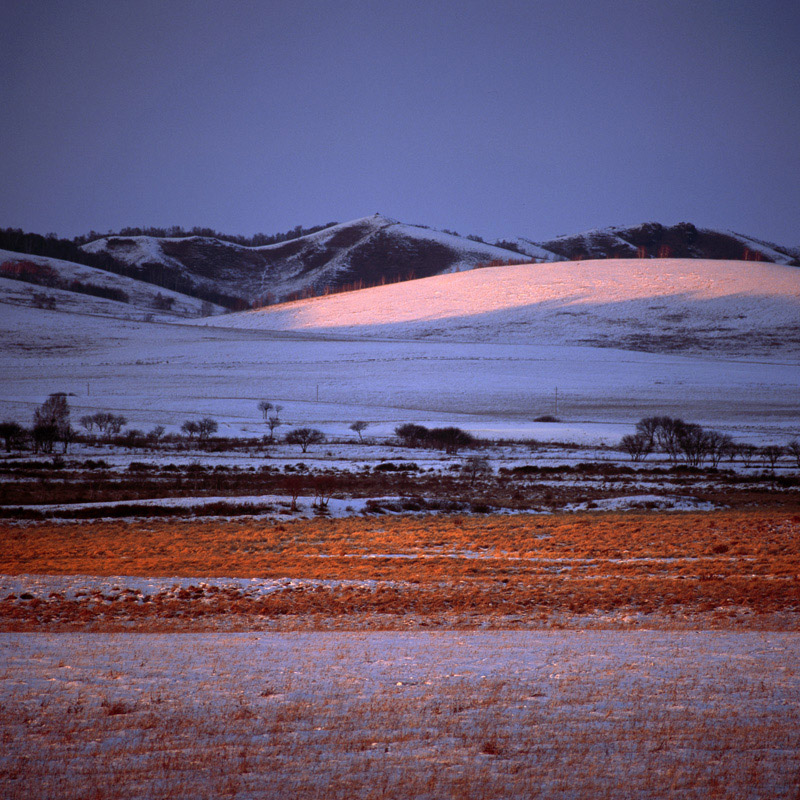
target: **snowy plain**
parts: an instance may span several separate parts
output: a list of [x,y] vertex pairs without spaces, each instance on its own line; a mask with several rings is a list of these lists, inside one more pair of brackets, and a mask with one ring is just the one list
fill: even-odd
[[[691,355],[566,344],[547,344],[531,334],[526,343],[485,340],[476,342],[391,339],[324,332],[256,330],[110,319],[6,304],[0,310],[0,368],[4,377],[0,391],[0,416],[30,425],[34,409],[52,392],[67,392],[74,419],[102,410],[125,415],[132,427],[147,429],[159,424],[174,432],[187,419],[210,415],[219,421],[222,435],[261,436],[266,431],[257,404],[263,398],[283,406],[284,431],[298,425],[318,427],[330,436],[354,437],[348,427],[355,419],[370,422],[369,436],[388,436],[398,424],[457,425],[483,437],[615,443],[647,414],[669,414],[726,431],[743,441],[783,443],[797,434],[800,399],[800,360],[777,346],[770,355],[731,355],[714,351]],[[536,417],[556,414],[562,423],[537,423]],[[233,320],[233,314],[213,321]]]

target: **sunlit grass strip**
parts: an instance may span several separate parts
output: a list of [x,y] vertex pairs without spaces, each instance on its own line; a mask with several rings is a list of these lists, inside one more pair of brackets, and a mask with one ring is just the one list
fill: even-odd
[[249,520],[216,522],[187,520],[101,521],[74,523],[0,524],[0,574],[56,574],[293,577],[352,579],[373,578],[423,581],[469,577],[475,579],[548,574],[557,569],[578,576],[661,574],[703,578],[746,576],[792,577],[800,573],[800,515],[779,511],[680,513],[676,514],[640,513],[594,515],[413,517],[318,519],[279,524]]

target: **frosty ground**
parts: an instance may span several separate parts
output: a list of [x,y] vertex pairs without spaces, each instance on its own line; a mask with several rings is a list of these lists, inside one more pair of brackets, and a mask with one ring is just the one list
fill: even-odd
[[0,762],[0,789],[6,798],[127,798],[222,797],[375,798],[379,797],[548,798],[796,798],[800,747],[800,648],[796,634],[760,633],[590,632],[424,633],[163,635],[11,634],[0,635],[4,747]]

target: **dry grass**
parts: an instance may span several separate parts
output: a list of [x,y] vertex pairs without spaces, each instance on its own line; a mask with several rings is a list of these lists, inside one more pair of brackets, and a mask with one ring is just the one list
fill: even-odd
[[712,613],[722,620],[746,613],[765,614],[800,610],[800,516],[788,512],[760,510],[704,513],[531,516],[354,518],[277,523],[173,520],[16,525],[0,525],[4,546],[0,559],[0,573],[172,576],[221,576],[374,581],[378,584],[291,588],[256,598],[239,591],[219,592],[203,589],[143,597],[85,599],[82,603],[0,598],[0,622],[6,629],[40,623],[84,624],[98,619],[143,624],[159,619],[212,621],[223,616],[271,618],[290,616],[421,615],[435,622],[439,615],[524,615],[527,620],[554,612],[581,614],[627,610],[645,614]]
[[2,703],[0,722],[0,795],[11,800],[46,798],[224,798],[539,798],[796,798],[800,765],[800,654],[796,634],[627,632],[516,633],[175,635],[2,634]]

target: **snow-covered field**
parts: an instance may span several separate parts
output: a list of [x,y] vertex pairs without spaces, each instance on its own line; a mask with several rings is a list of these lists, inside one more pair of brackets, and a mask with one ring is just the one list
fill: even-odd
[[2,634],[0,793],[5,798],[243,798],[533,798],[788,798],[797,797],[800,766],[800,652],[798,634],[743,632],[595,631],[515,632],[178,634]]
[[[297,332],[278,332],[125,321],[7,305],[0,310],[0,372],[0,417],[30,425],[34,410],[52,392],[68,392],[73,419],[102,410],[125,415],[131,426],[147,430],[157,424],[176,432],[185,420],[210,415],[220,422],[220,434],[260,436],[266,432],[257,403],[263,398],[282,405],[285,428],[308,424],[334,436],[354,437],[348,426],[357,419],[369,422],[368,436],[388,436],[398,424],[457,425],[483,437],[615,444],[643,415],[669,414],[726,431],[743,441],[784,443],[799,433],[800,373],[797,362],[778,349],[774,356],[730,358],[714,352],[692,356],[570,345],[543,344],[533,335],[526,344],[383,340]],[[562,424],[533,422],[544,414],[557,414]]]

